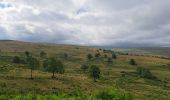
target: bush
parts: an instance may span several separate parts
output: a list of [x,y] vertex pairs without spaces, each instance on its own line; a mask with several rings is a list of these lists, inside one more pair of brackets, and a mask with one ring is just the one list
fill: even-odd
[[96,53],[95,56],[97,58],[99,58],[101,56],[100,53]]
[[90,60],[94,57],[93,56],[92,54],[88,54],[87,57],[88,60]]
[[120,93],[116,90],[115,89],[111,90],[107,90],[101,91],[98,93],[97,92],[96,99],[99,100],[132,100],[132,95],[128,93]]
[[95,82],[97,81],[95,80],[100,78],[100,70],[98,66],[94,65],[93,64],[90,68],[90,76],[93,77],[94,81]]
[[129,64],[132,65],[137,65],[135,60],[134,59],[130,59]]
[[20,58],[21,57],[15,56],[12,61],[13,63],[18,64],[26,64],[26,61],[25,60]]
[[40,57],[42,58],[46,58],[47,57],[47,53],[43,51],[40,52]]
[[117,57],[115,53],[112,53],[112,59],[116,59]]
[[152,74],[149,69],[144,68],[140,67],[139,66],[136,70],[137,73],[140,77],[150,79],[155,79],[156,77],[152,75]]

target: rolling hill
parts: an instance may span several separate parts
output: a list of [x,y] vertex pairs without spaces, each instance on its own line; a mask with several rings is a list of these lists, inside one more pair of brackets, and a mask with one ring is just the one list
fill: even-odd
[[[69,94],[69,96],[75,96],[77,92],[75,91],[81,91],[85,95],[89,96],[94,95],[100,91],[111,88],[114,88],[120,92],[125,93],[130,93],[135,100],[168,100],[170,96],[170,60],[163,59],[152,56],[147,56],[147,54],[164,56],[169,56],[169,51],[170,49],[154,48],[127,49],[112,48],[114,51],[123,53],[125,52],[138,54],[139,56],[134,55],[125,55],[117,54],[117,59],[112,59],[113,63],[108,63],[108,58],[112,58],[112,51],[104,52],[103,53],[103,49],[82,46],[68,45],[57,44],[43,43],[35,43],[16,41],[10,41],[6,40],[4,41],[0,41],[0,81],[1,95],[12,95],[12,96],[21,94],[25,95],[28,93],[35,93],[41,95],[52,93],[52,94],[63,93]],[[44,59],[40,57],[40,52],[46,52],[48,57],[55,57],[63,62],[65,69],[65,74],[56,74],[56,79],[51,78],[52,73],[44,71],[42,65],[41,67],[33,71],[33,75],[34,79],[32,80],[29,79],[30,75],[30,70],[25,63],[20,64],[16,64],[12,62],[14,56],[17,56],[24,60],[25,60],[25,51],[30,51],[31,55],[35,57],[40,60],[41,66],[44,60]],[[84,73],[81,69],[82,64],[87,64],[88,66],[95,65],[99,67],[101,71],[101,75],[100,79],[95,82],[90,77],[88,71]],[[143,78],[136,74],[136,69],[139,67],[149,69],[151,72],[157,79],[151,79]],[[130,65],[129,62],[130,59],[134,59],[138,65]],[[91,61],[87,60],[87,55],[91,53],[94,57]],[[96,57],[94,56],[96,53],[100,53],[101,57]],[[68,55],[67,59],[64,58],[64,54]],[[144,56],[140,56],[142,54]]]

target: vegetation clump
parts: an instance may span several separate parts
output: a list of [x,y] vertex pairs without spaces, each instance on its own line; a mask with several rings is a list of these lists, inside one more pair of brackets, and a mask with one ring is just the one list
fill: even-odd
[[96,81],[96,80],[100,78],[101,71],[100,70],[98,66],[94,65],[93,64],[90,68],[90,72],[89,70],[90,74],[90,75],[94,80],[95,83]]
[[134,59],[130,59],[129,64],[132,65],[137,65],[135,60]]
[[87,57],[88,60],[90,60],[94,57],[93,56],[92,54],[88,54]]
[[96,53],[95,56],[97,58],[99,58],[101,56],[100,53]]
[[139,76],[143,78],[151,79],[155,79],[157,77],[153,76],[153,75],[149,69],[141,67],[137,67],[136,71]]
[[117,56],[113,51],[112,55],[112,59],[117,59]]
[[22,59],[18,56],[14,56],[12,62],[16,64],[25,64],[27,62],[23,59]]
[[47,53],[43,51],[40,52],[40,57],[42,58],[46,58],[47,57]]

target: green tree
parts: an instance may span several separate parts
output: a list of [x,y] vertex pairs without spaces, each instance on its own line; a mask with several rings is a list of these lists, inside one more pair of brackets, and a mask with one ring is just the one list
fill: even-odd
[[87,57],[88,60],[90,60],[94,57],[93,56],[92,54],[88,54]]
[[52,72],[52,78],[55,78],[55,73],[63,74],[64,72],[64,66],[62,62],[58,60],[55,59],[55,58],[51,58],[49,59],[45,61],[44,60],[43,66],[46,71],[51,72]]
[[152,74],[149,69],[148,69],[141,67],[137,67],[136,71],[139,76],[143,78],[151,79],[155,79],[156,77],[152,75]]
[[117,59],[117,57],[115,53],[112,53],[112,59]]
[[135,60],[134,59],[130,59],[129,64],[132,65],[137,65]]
[[89,70],[90,74],[90,75],[94,80],[95,83],[97,81],[95,80],[100,78],[100,70],[98,66],[94,65],[93,64],[90,68],[90,72]]
[[46,58],[47,57],[47,53],[43,51],[40,52],[40,57],[42,58]]
[[95,56],[97,58],[99,58],[101,56],[100,53],[96,53]]
[[20,57],[16,56],[14,56],[13,61],[13,63],[19,64],[21,60],[20,61]]
[[29,51],[25,51],[26,58],[27,57],[29,57],[30,56],[30,52]]
[[34,70],[40,66],[39,60],[33,57],[29,57],[28,60],[28,67],[30,68],[31,72],[31,79],[33,79],[32,75],[33,71]]

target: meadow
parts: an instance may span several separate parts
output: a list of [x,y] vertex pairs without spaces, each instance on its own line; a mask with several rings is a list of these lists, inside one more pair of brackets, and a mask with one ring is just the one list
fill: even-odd
[[[114,48],[110,50],[101,49],[92,47],[79,46],[69,45],[56,44],[40,43],[34,43],[14,41],[1,41],[0,44],[0,99],[5,100],[57,100],[170,100],[170,60],[166,59],[162,59],[161,57],[169,57],[170,49],[159,49],[138,49],[136,53],[134,49],[124,49]],[[47,58],[50,57],[54,57],[59,60],[63,62],[64,67],[65,71],[63,74],[55,74],[56,78],[51,78],[52,73],[45,71],[42,66],[45,58],[40,57],[40,52],[44,52],[47,54]],[[40,65],[37,69],[33,70],[33,79],[30,79],[30,70],[26,62],[26,57],[24,52],[29,51],[33,57],[37,58],[40,62]],[[85,64],[89,66],[95,65],[99,67],[101,72],[100,77],[96,82],[90,77],[88,69],[84,72],[81,67]],[[141,68],[146,69],[151,73],[154,78],[145,77],[137,73],[137,68]],[[13,62],[15,55],[19,57],[24,61],[21,63],[17,64]],[[134,66],[128,62],[132,59],[136,60]],[[91,54],[93,58],[87,60],[87,54]],[[112,58],[113,51],[115,52],[117,58]],[[94,56],[99,52],[100,56]],[[110,63],[107,59],[111,58]]]

